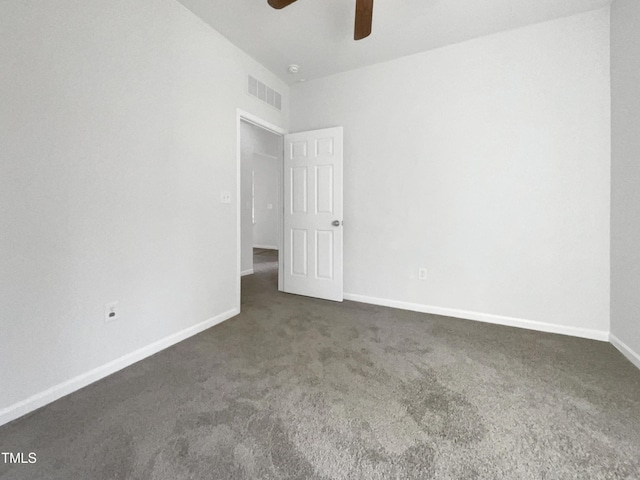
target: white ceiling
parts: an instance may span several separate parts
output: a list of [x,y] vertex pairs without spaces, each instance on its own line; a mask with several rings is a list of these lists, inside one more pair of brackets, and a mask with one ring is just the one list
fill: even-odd
[[[353,41],[355,0],[300,0],[282,10],[276,10],[269,7],[266,0],[178,0],[184,5],[240,48],[288,83],[303,79],[309,80],[478,37],[522,26],[591,10],[608,5],[612,0],[374,0],[373,32],[370,37],[359,41]],[[296,75],[290,75],[286,68],[293,63],[299,64],[302,70]]]

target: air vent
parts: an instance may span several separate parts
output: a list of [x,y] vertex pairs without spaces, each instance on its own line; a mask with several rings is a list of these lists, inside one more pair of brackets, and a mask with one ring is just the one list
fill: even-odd
[[253,96],[279,110],[282,108],[282,95],[251,76],[248,76],[248,93]]

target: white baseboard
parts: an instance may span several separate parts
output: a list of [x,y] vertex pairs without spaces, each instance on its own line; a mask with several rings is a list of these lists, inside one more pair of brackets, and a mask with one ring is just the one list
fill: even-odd
[[449,308],[385,299],[355,294],[345,293],[344,298],[348,300],[418,312],[458,318],[539,331],[573,336],[596,340],[605,341],[609,341],[609,332],[583,328],[566,326],[517,318]]
[[627,345],[617,338],[614,334],[610,334],[610,343],[614,345],[626,358],[638,368],[640,369],[640,353],[636,352]]
[[272,250],[278,250],[280,249],[276,246],[270,245],[253,245],[253,248],[267,249]]
[[133,364],[220,323],[240,313],[239,307],[235,307],[214,317],[169,336],[89,371],[77,376],[0,410],[0,425],[5,424],[52,402]]
[[253,267],[252,269],[241,271],[240,275],[243,276],[250,275],[254,273]]

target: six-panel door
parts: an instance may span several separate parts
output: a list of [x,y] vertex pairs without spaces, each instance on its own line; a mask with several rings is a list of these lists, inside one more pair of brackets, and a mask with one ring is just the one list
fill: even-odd
[[285,135],[284,147],[284,292],[338,301],[343,301],[343,229],[342,225],[343,213],[342,195],[343,183],[343,134],[342,127]]

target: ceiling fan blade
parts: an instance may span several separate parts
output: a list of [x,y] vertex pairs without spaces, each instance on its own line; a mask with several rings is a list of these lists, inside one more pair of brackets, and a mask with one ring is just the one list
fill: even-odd
[[357,40],[363,39],[371,34],[372,28],[373,0],[356,0],[355,28],[354,33],[354,39]]
[[268,4],[272,7],[276,9],[281,9],[295,2],[297,0],[268,0]]

